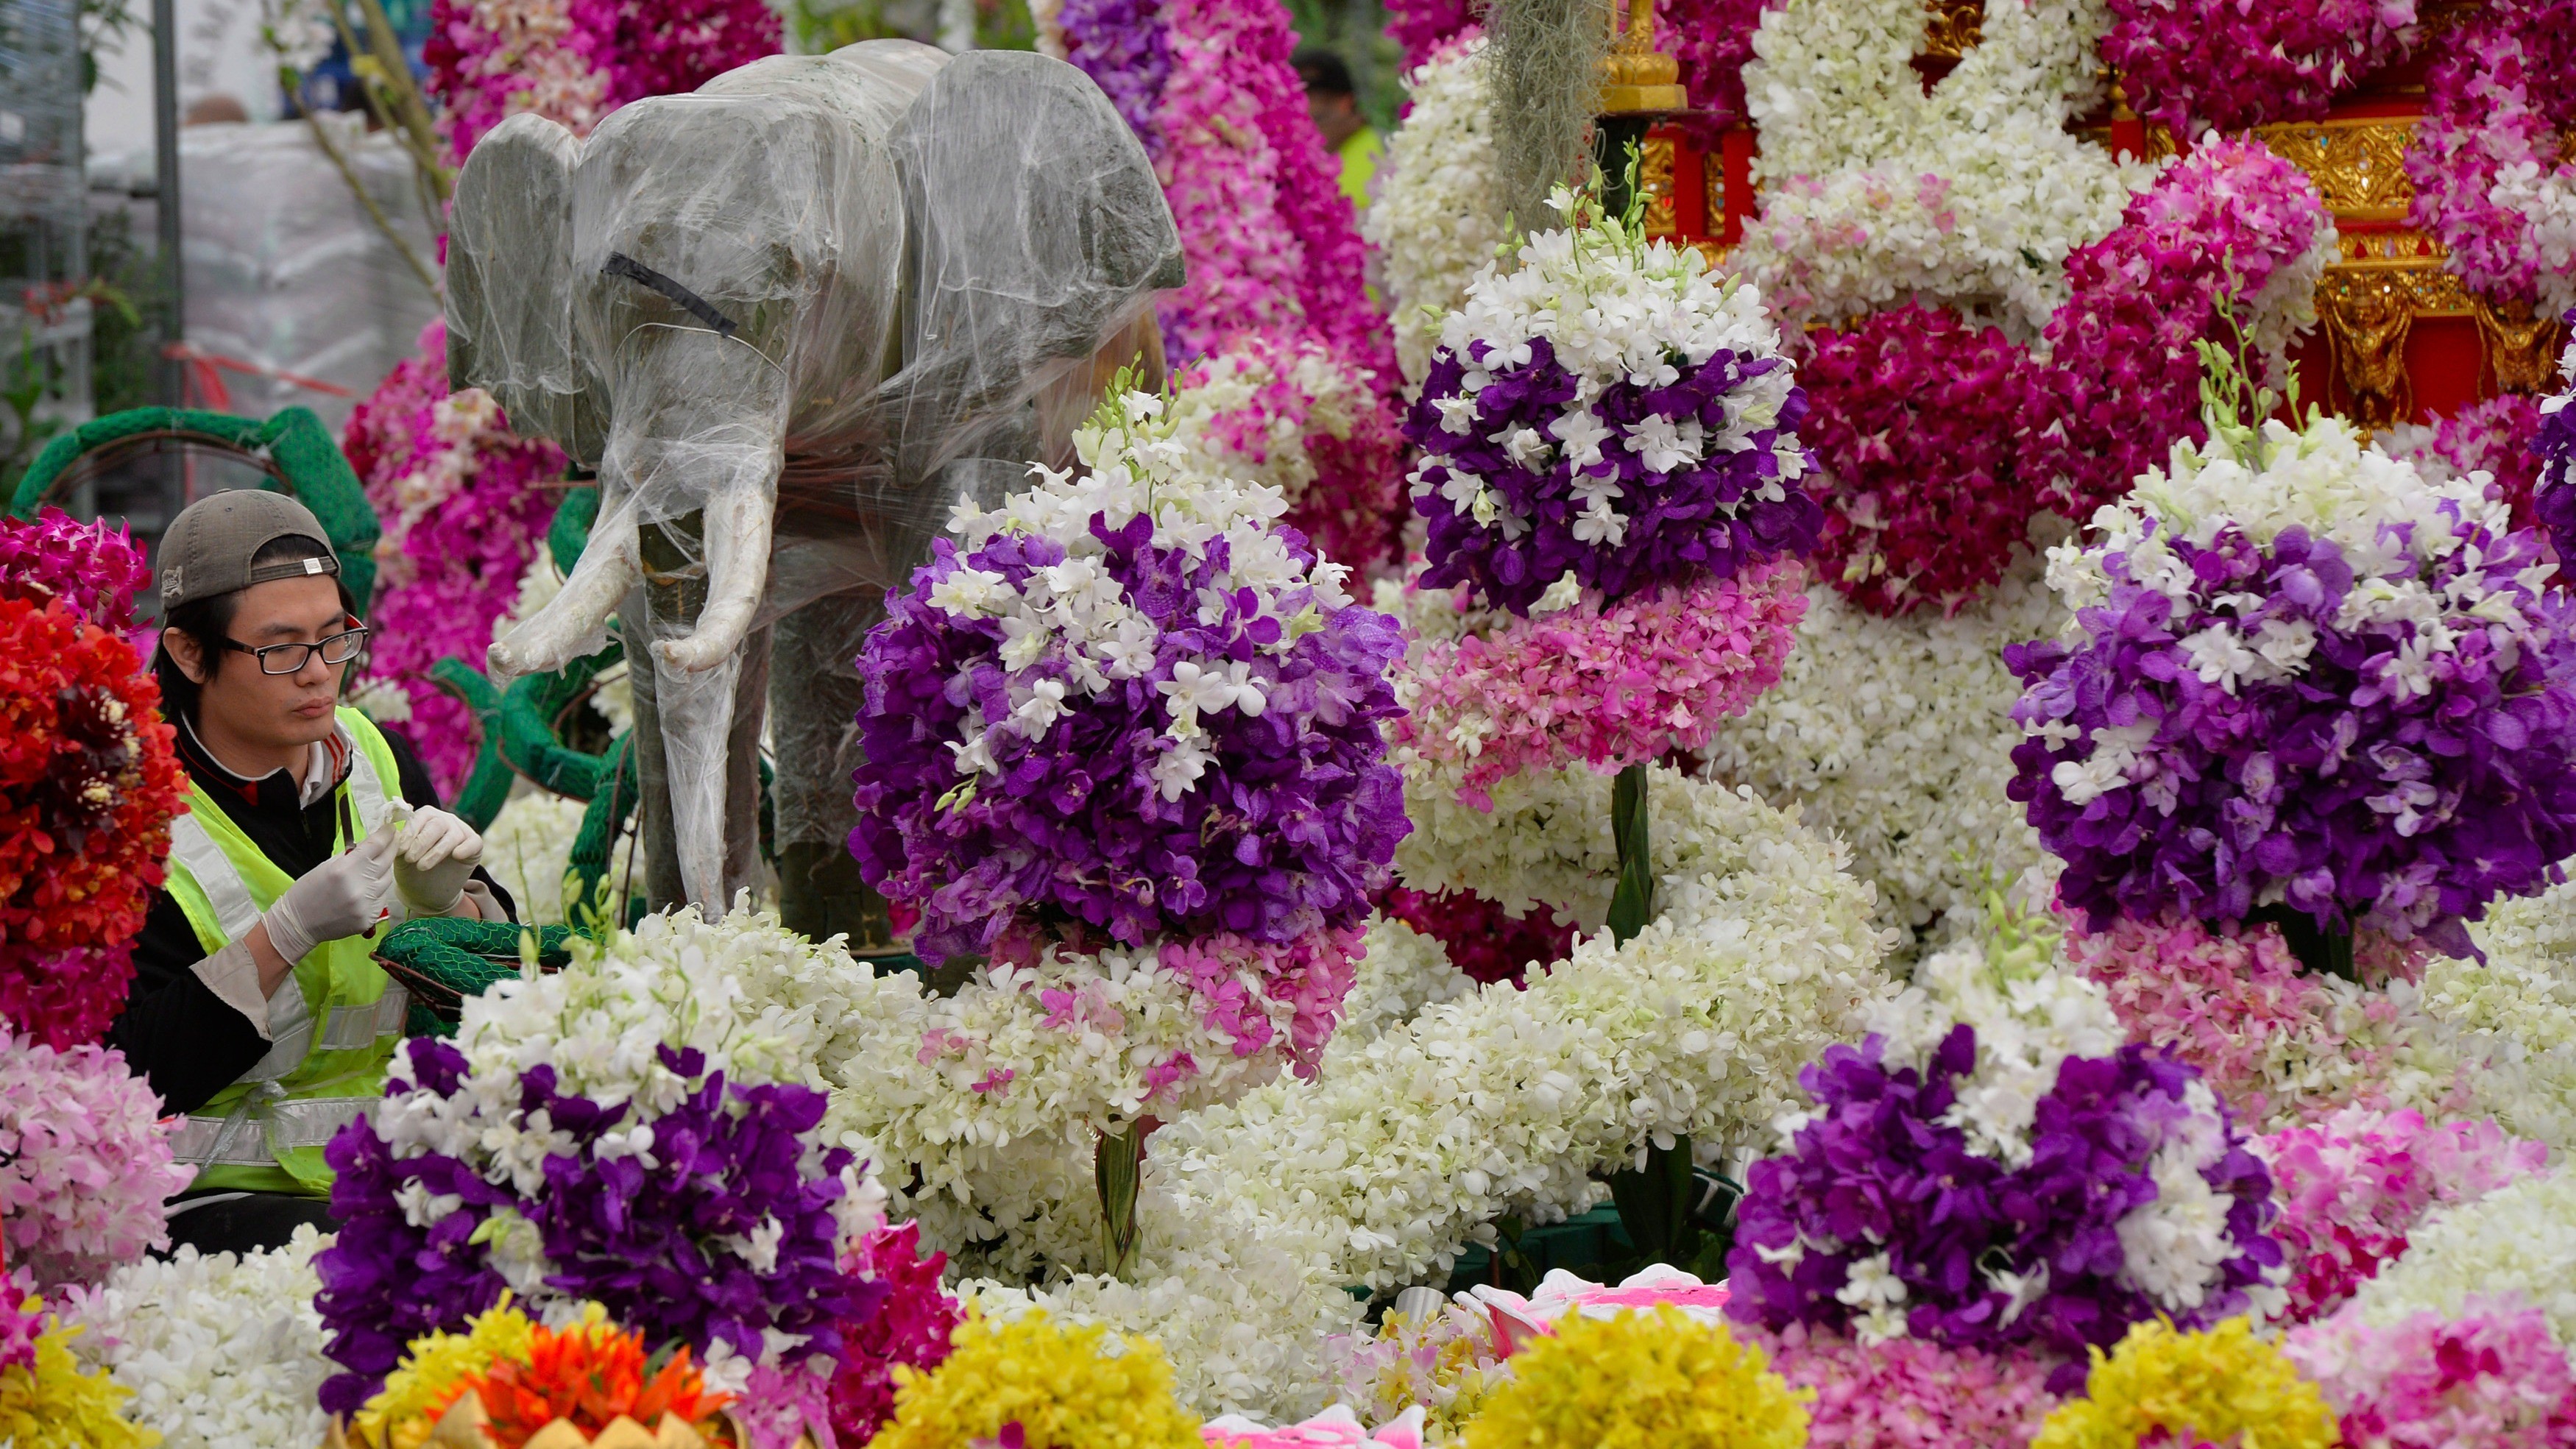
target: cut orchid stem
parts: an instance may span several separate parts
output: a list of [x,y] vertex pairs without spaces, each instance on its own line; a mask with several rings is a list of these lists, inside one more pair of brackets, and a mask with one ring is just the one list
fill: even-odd
[[1654,876],[1652,870],[1648,813],[1647,765],[1635,764],[1624,767],[1615,779],[1612,809],[1612,827],[1620,870],[1607,921],[1616,943],[1622,946],[1639,934],[1656,914]]
[[1095,1181],[1103,1215],[1107,1276],[1126,1280],[1131,1274],[1139,1241],[1136,1207],[1145,1135],[1142,1123],[1130,1123],[1118,1134],[1100,1133],[1095,1150]]
[[2276,927],[2302,970],[2311,974],[2358,980],[2354,960],[2354,933],[2325,927],[2309,914],[2282,904],[2256,909],[2248,918],[2248,924],[2270,924]]
[[1622,1225],[1641,1262],[1690,1267],[1698,1257],[1701,1234],[1694,1217],[1696,1190],[1691,1139],[1677,1136],[1670,1148],[1648,1147],[1644,1169],[1624,1168],[1611,1175],[1610,1188]]

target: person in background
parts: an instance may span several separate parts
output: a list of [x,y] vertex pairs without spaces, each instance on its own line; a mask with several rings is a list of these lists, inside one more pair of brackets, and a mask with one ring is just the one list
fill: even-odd
[[214,494],[185,508],[162,539],[155,568],[164,625],[153,664],[188,782],[187,812],[173,822],[167,874],[134,944],[135,979],[125,1008],[106,1037],[183,1121],[173,1149],[199,1176],[172,1204],[171,1238],[208,1252],[282,1246],[302,1222],[330,1228],[323,1146],[380,1095],[388,1060],[404,1032],[408,1002],[371,955],[390,923],[428,915],[508,921],[509,902],[476,866],[483,842],[464,822],[441,810],[427,773],[406,745],[338,702],[345,672],[367,638],[320,523],[302,504],[280,493],[240,489]]
[[1339,187],[1357,209],[1364,212],[1371,201],[1371,187],[1383,150],[1382,141],[1360,112],[1352,75],[1346,63],[1332,51],[1312,47],[1299,50],[1291,60],[1305,86],[1312,116],[1328,148],[1336,154],[1340,164]]

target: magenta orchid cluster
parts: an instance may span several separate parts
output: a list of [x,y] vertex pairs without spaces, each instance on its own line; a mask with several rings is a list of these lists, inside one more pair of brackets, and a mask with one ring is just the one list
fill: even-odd
[[1994,584],[2035,513],[2045,509],[2079,521],[2120,496],[2179,439],[2201,440],[2198,343],[2228,337],[2221,306],[2240,306],[2259,345],[2279,348],[2312,289],[2332,220],[2305,173],[2251,139],[2207,141],[2130,202],[2119,229],[2067,259],[2071,295],[2045,328],[2047,362],[1994,329],[1974,328],[1947,311],[1915,304],[1875,314],[1845,332],[1820,334],[1799,376],[1813,406],[1802,432],[1816,449],[1830,506],[1819,573],[1864,607],[1882,614],[1958,606]]
[[2434,1206],[2469,1202],[2546,1166],[2548,1151],[2542,1143],[2513,1138],[2489,1120],[2430,1123],[2413,1110],[2387,1113],[2357,1107],[2344,1109],[2314,1125],[2288,1129],[2257,1140],[2254,1148],[2270,1166],[2280,1213],[2271,1230],[2290,1255],[2289,1317],[2300,1322],[2330,1313],[2406,1249],[2413,1229]]
[[2101,42],[2102,58],[2116,68],[2136,112],[2187,139],[2212,129],[2234,134],[2265,123],[2316,119],[2325,115],[2333,96],[2384,66],[2403,59],[2418,36],[2416,0],[2304,0],[2248,6],[2228,0],[2111,0],[2112,27]]
[[2242,920],[2274,904],[2311,917],[2322,931],[2372,930],[2468,956],[2466,927],[2497,897],[2537,893],[2576,843],[2576,606],[2543,585],[2543,545],[2470,480],[2438,485],[2360,441],[2339,419],[2316,419],[2302,435],[2276,423],[2208,451],[2176,447],[2172,475],[2150,474],[2130,508],[2097,516],[2100,542],[2053,553],[2051,579],[2077,611],[2071,638],[2011,646],[2005,659],[2026,685],[2014,716],[2025,730],[2009,792],[2066,866],[2060,898],[2099,931],[2121,916]]
[[1084,474],[1051,474],[992,513],[965,512],[869,637],[858,665],[867,689],[853,850],[870,885],[922,913],[914,948],[931,961],[989,950],[1015,926],[1065,938],[1092,930],[1126,946],[1228,933],[1276,948],[1361,922],[1408,825],[1378,726],[1398,711],[1383,672],[1403,650],[1395,621],[1350,604],[1337,565],[1318,560],[1298,533],[1275,523],[1284,506],[1275,490],[1184,478],[1159,398],[1129,393],[1075,435]]
[[[1895,616],[1923,606],[1950,612],[1995,582],[2014,546],[2026,540],[2031,517],[2047,504],[2042,480],[2024,469],[2024,424],[2039,404],[2044,366],[1995,327],[1976,328],[1946,308],[1911,304],[1874,314],[1847,331],[1820,333],[1800,376],[1814,404],[1802,434],[1816,450],[1829,505],[1816,560],[1819,574],[1871,612]],[[2120,366],[2126,356],[2099,359]]]
[[452,160],[460,164],[483,134],[512,114],[535,110],[585,135],[598,120],[628,100],[690,91],[717,75],[780,50],[782,27],[778,14],[761,0],[436,0],[424,56],[431,89],[445,104],[441,122]]
[[2465,14],[2436,40],[2417,143],[2407,148],[2403,164],[2415,194],[2408,224],[2429,229],[2448,249],[2448,266],[2470,289],[2504,302],[2519,301],[2562,308],[2576,301],[2576,286],[2569,277],[2576,234],[2576,164],[2559,155],[2556,136],[2576,121],[2576,0],[2500,0]]
[[1395,368],[1391,332],[1364,289],[1365,247],[1290,60],[1297,41],[1284,8],[1272,0],[1070,0],[1054,15],[1049,39],[1102,87],[1155,159],[1182,243],[1188,279],[1162,303],[1160,318],[1167,348],[1176,360],[1211,362],[1234,352],[1270,359],[1315,350],[1367,392],[1364,416],[1336,436],[1312,429],[1304,439],[1317,473],[1290,517],[1326,555],[1357,568],[1377,565],[1391,553],[1396,501],[1385,491],[1400,449],[1393,431]]
[[83,524],[49,504],[34,521],[0,517],[0,596],[21,597],[40,606],[58,600],[86,621],[113,632],[124,632],[133,626],[133,596],[152,582],[149,568],[124,526]]
[[557,500],[546,484],[562,475],[567,461],[555,444],[516,437],[496,403],[480,389],[448,393],[444,321],[433,321],[422,333],[418,350],[352,412],[343,446],[383,524],[379,581],[368,622],[376,629],[370,669],[409,696],[409,737],[444,795],[453,793],[473,765],[480,733],[470,708],[432,682],[429,670],[449,655],[479,664],[497,621],[513,607],[527,566],[544,535]]
[[1407,73],[1428,62],[1441,47],[1477,22],[1471,0],[1392,0],[1384,6],[1387,13],[1387,33],[1403,50],[1401,69]]
[[2334,231],[2331,216],[2307,174],[2253,139],[2205,141],[2130,202],[2118,230],[2067,259],[2071,298],[2052,316],[2044,335],[2051,362],[2025,425],[2024,472],[2049,488],[2056,510],[2079,522],[2129,491],[2133,480],[2162,461],[2174,440],[2202,440],[2197,343],[2229,340],[2221,308],[2235,306],[2257,345],[2271,351],[2287,347],[2290,319],[2306,313]]
[[887,1288],[881,1306],[847,1332],[847,1353],[835,1373],[830,1391],[831,1429],[843,1445],[866,1445],[893,1416],[895,1400],[893,1369],[900,1364],[928,1373],[949,1356],[952,1331],[964,1317],[959,1303],[940,1286],[946,1254],[920,1251],[918,1222],[909,1221],[872,1230],[861,1243],[866,1278]]
[[[322,1404],[335,1413],[353,1412],[375,1391],[415,1336],[456,1328],[513,1289],[523,1298],[597,1302],[652,1342],[679,1341],[775,1365],[844,1358],[846,1325],[865,1320],[890,1289],[844,1269],[838,1261],[855,1190],[852,1153],[822,1143],[823,1093],[798,1083],[733,1083],[695,1046],[656,1049],[673,1100],[565,1092],[554,1065],[533,1064],[495,1091],[454,1044],[427,1037],[408,1040],[389,1073],[384,1107],[340,1132],[327,1149],[340,1234],[315,1263],[324,1288],[317,1300],[341,1372],[324,1384]],[[533,1129],[532,1163],[497,1160],[486,1126],[499,1133]]]
[[2509,1297],[2469,1296],[2458,1315],[2422,1310],[2390,1325],[2369,1322],[2354,1308],[2287,1334],[2282,1348],[2334,1409],[2345,1444],[2401,1446],[2493,1446],[2497,1449],[2549,1449],[2576,1442],[2576,1373],[2544,1310]]
[[[2400,430],[2414,435],[2413,446],[2390,445],[2390,450],[2420,463],[2433,462],[2454,473],[2484,472],[2490,476],[2510,510],[2514,528],[2544,527],[2534,498],[2542,470],[2545,412],[2540,402],[2525,394],[2507,393],[2465,405],[2451,413],[2435,417],[2427,427]],[[2576,508],[2560,508],[2567,524],[2576,525]],[[2550,535],[2555,545],[2562,536],[2553,530]],[[2560,558],[2570,557],[2562,545]]]
[[2163,1315],[2192,1328],[2258,1307],[2283,1255],[2266,1233],[2271,1179],[2225,1110],[2188,1067],[2134,1044],[2105,1057],[2064,1056],[2024,1128],[1974,1135],[1956,1110],[1981,1068],[1977,1029],[1960,1022],[1919,1062],[1891,1058],[1884,1037],[1831,1048],[1799,1078],[1815,1106],[1791,1131],[1788,1149],[1751,1166],[1730,1259],[1730,1317],[1768,1329],[1854,1334],[1866,1343],[1911,1337],[1955,1348],[2029,1351],[2054,1362],[2050,1387],[2063,1393],[2082,1382],[2086,1349],[2114,1345],[2131,1325]]

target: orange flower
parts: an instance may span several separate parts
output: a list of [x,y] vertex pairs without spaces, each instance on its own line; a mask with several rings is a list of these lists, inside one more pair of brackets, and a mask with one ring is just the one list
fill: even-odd
[[466,1376],[440,1407],[441,1412],[468,1391],[479,1395],[488,1420],[486,1435],[501,1449],[520,1449],[538,1430],[555,1421],[566,1420],[592,1437],[622,1416],[650,1429],[667,1413],[693,1424],[729,1404],[730,1395],[707,1391],[685,1345],[654,1371],[638,1332],[615,1329],[594,1312],[591,1317],[562,1331],[536,1327],[527,1365],[503,1358],[482,1374]]

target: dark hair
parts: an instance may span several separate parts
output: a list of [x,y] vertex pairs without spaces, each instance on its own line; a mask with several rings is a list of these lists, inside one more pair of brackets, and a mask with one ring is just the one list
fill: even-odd
[[1345,62],[1334,52],[1318,47],[1309,47],[1296,52],[1291,63],[1300,76],[1309,95],[1356,96],[1356,90],[1352,74]]
[[[189,601],[166,610],[161,627],[184,635],[196,643],[204,675],[211,681],[230,652],[225,646],[242,597],[239,591]],[[175,722],[183,716],[195,719],[203,685],[188,678],[175,662],[165,642],[157,646],[152,666],[161,693],[163,718]],[[326,543],[304,536],[286,536],[269,541],[252,557],[252,567],[333,557]],[[344,583],[335,577],[343,610],[355,617],[355,601]]]

